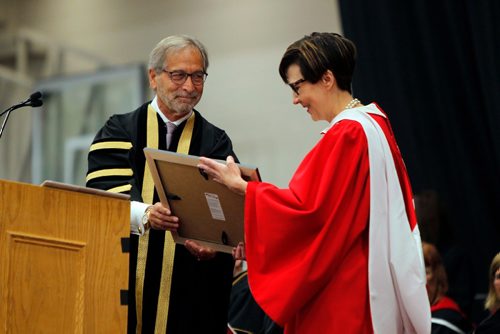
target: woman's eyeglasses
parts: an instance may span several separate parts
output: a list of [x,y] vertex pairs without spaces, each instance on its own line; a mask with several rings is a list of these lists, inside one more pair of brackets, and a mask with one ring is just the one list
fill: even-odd
[[307,80],[303,79],[303,78],[291,83],[288,84],[296,95],[299,95],[299,85]]

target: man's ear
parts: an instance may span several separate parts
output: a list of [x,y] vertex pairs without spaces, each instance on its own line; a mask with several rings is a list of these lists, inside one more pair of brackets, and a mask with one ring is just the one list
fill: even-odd
[[156,83],[156,78],[157,74],[155,70],[154,69],[150,69],[148,70],[148,74],[149,84],[150,88],[156,91],[157,84]]

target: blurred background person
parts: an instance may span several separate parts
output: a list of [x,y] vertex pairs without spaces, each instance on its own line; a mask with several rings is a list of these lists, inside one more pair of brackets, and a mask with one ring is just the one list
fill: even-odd
[[236,260],[235,263],[233,285],[231,293],[230,304],[228,316],[228,333],[235,334],[282,334],[284,330],[270,319],[255,301],[251,293],[248,283],[248,277],[246,261],[242,260]]
[[422,242],[423,251],[426,270],[427,286],[428,295],[431,308],[432,334],[440,334],[457,333],[464,334],[470,332],[473,328],[470,322],[455,301],[446,295],[448,288],[448,282],[446,272],[440,254],[435,246],[426,242]]
[[485,319],[481,322],[474,333],[479,334],[496,334],[500,333],[500,311],[499,313],[500,305],[500,251],[493,259],[490,267],[489,276],[489,291],[486,300],[485,304],[485,308],[489,311],[490,315]]
[[483,284],[476,282],[474,270],[474,262],[471,256],[471,252],[468,248],[468,244],[459,242],[457,236],[457,226],[451,223],[449,217],[449,211],[446,204],[439,192],[433,189],[424,189],[415,193],[414,199],[416,213],[422,240],[436,247],[447,275],[447,282],[448,288],[446,295],[455,301],[466,316],[477,323],[483,317],[482,312],[484,300],[475,300],[476,287],[481,288]]

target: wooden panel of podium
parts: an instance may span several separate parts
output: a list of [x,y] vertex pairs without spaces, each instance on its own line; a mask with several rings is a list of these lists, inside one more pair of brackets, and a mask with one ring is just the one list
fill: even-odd
[[129,200],[112,198],[106,196],[25,184],[0,180],[0,333],[126,333],[127,306],[123,304],[123,291],[128,290],[128,253],[123,252],[123,242],[128,240],[130,226]]

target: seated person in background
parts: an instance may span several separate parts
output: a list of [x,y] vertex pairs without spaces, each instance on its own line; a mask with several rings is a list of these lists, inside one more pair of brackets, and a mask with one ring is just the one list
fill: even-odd
[[257,334],[283,334],[283,329],[271,320],[259,306],[254,299],[249,288],[246,266],[246,262],[242,260],[237,260],[235,266],[233,284],[230,300],[230,304],[228,316],[228,334],[252,333]]
[[[445,202],[437,191],[432,189],[424,189],[416,193],[414,197],[416,214],[422,241],[428,242],[436,247],[439,253],[447,275],[448,290],[446,294],[457,303],[462,311],[472,320],[472,316],[478,311],[477,306],[481,309],[481,305],[476,306],[474,297],[476,292],[476,276],[474,268],[474,262],[471,256],[471,252],[467,249],[465,245],[458,242],[457,227],[449,221],[449,210]],[[480,317],[475,320],[483,319]]]
[[431,307],[432,334],[458,333],[465,334],[472,330],[472,325],[467,319],[462,311],[454,300],[446,296],[448,285],[446,272],[442,262],[441,257],[435,246],[426,242],[422,242],[423,252],[426,270],[427,286],[428,295]]
[[489,291],[486,299],[485,306],[486,309],[489,310],[490,314],[487,318],[480,323],[474,333],[479,334],[486,334],[493,333],[497,334],[500,333],[500,262],[500,253],[497,253],[493,259],[490,267],[489,276]]

